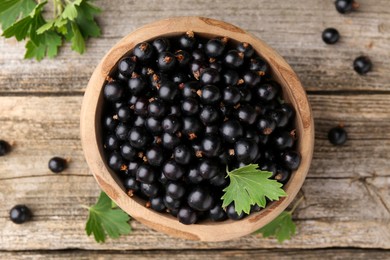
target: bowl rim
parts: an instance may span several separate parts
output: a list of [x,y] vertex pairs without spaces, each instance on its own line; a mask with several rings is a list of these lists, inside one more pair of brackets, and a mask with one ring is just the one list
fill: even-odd
[[[138,221],[154,229],[176,237],[204,241],[223,241],[244,236],[257,230],[276,218],[292,201],[302,186],[308,172],[313,155],[314,143],[314,124],[310,106],[305,92],[296,74],[284,59],[274,50],[262,41],[249,33],[231,24],[218,20],[202,17],[190,16],[188,17],[174,17],[156,21],[141,27],[124,37],[109,50],[96,67],[90,79],[83,98],[80,119],[81,140],[84,153],[89,168],[102,190],[120,207]],[[190,30],[197,34],[207,36],[225,36],[231,39],[249,43],[255,48],[256,52],[268,62],[275,77],[283,89],[283,94],[295,108],[299,142],[298,149],[303,157],[300,165],[284,188],[288,196],[267,204],[266,208],[238,221],[227,220],[222,222],[202,222],[198,224],[188,225],[181,224],[177,219],[167,214],[162,214],[147,208],[136,198],[130,198],[116,176],[107,166],[103,157],[103,148],[100,140],[101,114],[103,98],[102,93],[102,87],[112,69],[122,56],[132,50],[135,44],[161,36],[170,36],[182,34]]]

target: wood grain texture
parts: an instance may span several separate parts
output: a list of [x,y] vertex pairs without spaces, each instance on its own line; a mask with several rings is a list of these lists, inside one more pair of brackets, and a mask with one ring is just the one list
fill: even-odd
[[[133,222],[135,231],[132,235],[101,245],[95,243],[92,238],[85,237],[84,228],[87,212],[78,205],[94,203],[99,193],[99,189],[84,161],[80,145],[78,124],[81,96],[23,97],[0,97],[1,110],[0,114],[1,138],[16,142],[12,153],[0,159],[1,174],[0,179],[0,224],[3,228],[0,233],[0,250],[22,250],[63,249],[67,248],[131,250],[142,249],[161,249],[174,247],[183,249],[198,248],[272,248],[277,247],[294,248],[353,247],[376,248],[390,248],[390,212],[390,193],[388,188],[390,184],[390,165],[387,157],[390,153],[389,129],[390,114],[386,112],[390,104],[390,98],[386,95],[359,95],[349,96],[309,95],[316,123],[317,135],[313,163],[303,189],[306,199],[295,214],[298,224],[298,235],[281,246],[274,240],[251,236],[223,243],[211,243],[193,242],[172,238],[147,228],[137,222]],[[12,224],[8,219],[8,210],[17,203],[24,203],[30,206],[35,216],[33,221],[20,226]],[[331,146],[326,139],[327,129],[341,121],[345,122],[350,138],[344,147]],[[47,170],[47,162],[53,154],[71,157],[70,168],[57,176]]]
[[[237,25],[262,39],[281,54],[299,75],[306,89],[315,91],[332,90],[373,90],[388,91],[390,84],[390,51],[390,2],[386,0],[363,0],[358,11],[344,16],[337,13],[332,0],[313,0],[309,6],[305,0],[274,2],[263,0],[245,2],[244,7],[239,0],[230,1],[182,0],[179,4],[173,0],[148,0],[144,1],[118,0],[113,4],[109,1],[95,1],[104,11],[99,18],[103,33],[102,38],[89,40],[87,53],[81,56],[71,51],[68,43],[61,51],[60,55],[54,60],[47,59],[41,62],[23,60],[24,43],[18,43],[13,39],[0,39],[0,79],[0,92],[5,93],[44,92],[53,93],[57,92],[80,93],[84,91],[89,78],[98,62],[117,41],[140,26],[166,17],[177,16],[199,15],[222,20]],[[352,69],[353,59],[362,53],[370,56],[374,64],[374,71],[365,77],[358,76]],[[321,32],[328,27],[336,27],[340,32],[342,37],[339,43],[334,46],[326,46],[321,39]]]
[[81,260],[88,259],[129,259],[129,258],[141,260],[150,259],[159,259],[163,260],[178,259],[200,259],[211,258],[216,260],[238,258],[236,259],[283,260],[289,259],[304,260],[312,260],[324,259],[328,260],[345,259],[364,260],[368,259],[373,260],[382,260],[390,257],[390,252],[381,250],[340,249],[306,250],[289,250],[273,249],[271,250],[188,250],[182,251],[170,250],[164,251],[160,250],[154,251],[103,251],[105,250],[95,251],[90,250],[86,251],[80,250],[52,251],[13,252],[8,252],[0,253],[2,257],[10,259],[20,260],[27,259],[77,259]]

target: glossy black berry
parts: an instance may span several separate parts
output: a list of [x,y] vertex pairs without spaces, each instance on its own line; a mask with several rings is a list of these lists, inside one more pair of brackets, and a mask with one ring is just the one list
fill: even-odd
[[67,161],[65,159],[58,157],[54,157],[50,159],[48,163],[48,167],[51,171],[55,173],[59,173],[65,170],[67,166]]
[[121,106],[117,111],[118,120],[125,122],[129,121],[132,117],[132,110],[127,106]]
[[169,71],[175,68],[176,64],[176,58],[174,54],[170,52],[163,52],[158,55],[158,57],[157,64],[159,69],[164,72]]
[[[112,115],[108,115],[103,118],[103,125],[105,129],[109,131],[113,131],[116,127],[118,123],[118,120],[114,119]],[[1,144],[2,142],[0,141],[0,145],[4,145],[2,144]]]
[[139,181],[143,183],[151,184],[153,182],[157,179],[157,175],[155,171],[152,167],[152,166],[146,164],[142,164],[138,169],[136,173],[136,177],[137,181]]
[[234,70],[228,70],[222,74],[222,78],[224,83],[231,86],[237,85],[237,84],[239,80],[239,74]]
[[322,40],[327,44],[334,44],[339,41],[340,36],[339,32],[336,29],[332,28],[328,28],[324,30],[322,34]]
[[134,159],[134,160],[129,162],[127,166],[127,170],[125,172],[126,174],[134,177],[136,175],[136,171],[137,171],[139,167],[142,163],[140,160]]
[[135,104],[134,107],[134,113],[137,115],[143,116],[147,116],[148,114],[148,107],[149,103],[148,99],[144,98],[139,98]]
[[191,79],[188,74],[180,72],[179,72],[172,74],[172,81],[177,84],[185,83],[186,82],[190,80]]
[[244,42],[240,42],[242,43],[239,43],[237,47],[237,51],[238,51],[244,54],[245,58],[250,58],[255,53],[254,49],[251,44]]
[[226,44],[226,39],[222,38],[215,38],[208,41],[205,46],[205,51],[208,56],[212,58],[215,58],[221,56],[224,52]]
[[235,208],[234,203],[231,203],[226,209],[226,213],[229,219],[235,220],[239,220],[244,218],[247,215],[243,212],[242,211],[239,215],[236,211]]
[[4,156],[5,155],[10,151],[11,147],[8,142],[4,141],[5,140],[0,140],[0,156]]
[[219,88],[213,85],[205,85],[201,90],[201,96],[200,94],[201,102],[204,104],[214,104],[220,101],[221,99],[221,93]]
[[222,151],[222,141],[219,136],[220,135],[215,135],[207,134],[209,135],[205,135],[201,142],[202,151],[205,156],[210,157],[215,157],[219,155]]
[[104,87],[104,91],[103,89],[105,99],[111,102],[116,102],[120,100],[123,97],[124,93],[124,89],[122,85],[118,82],[114,81],[110,82],[108,82]]
[[222,221],[227,219],[227,215],[225,211],[223,209],[221,205],[222,204],[217,204],[209,210],[209,218],[213,221]]
[[193,209],[200,211],[206,211],[210,209],[213,206],[214,202],[213,198],[210,194],[208,190],[200,186],[197,186],[190,191],[187,198],[187,202],[189,206]]
[[[204,106],[201,110],[199,116],[199,117],[203,124],[207,126],[214,125],[221,121],[222,117],[220,110],[214,106]],[[206,131],[207,133],[207,128]]]
[[267,117],[275,122],[277,127],[284,127],[287,125],[288,121],[288,117],[287,113],[280,109],[276,109],[278,110],[271,110],[266,113],[266,117]]
[[245,84],[252,87],[258,85],[261,81],[261,75],[260,77],[259,72],[251,71],[247,71],[247,72],[243,74],[243,79]]
[[235,50],[231,50],[225,55],[224,60],[224,64],[228,67],[234,69],[236,69],[242,66],[244,62],[244,54]]
[[158,212],[163,212],[166,208],[165,204],[164,203],[163,197],[154,197],[149,200],[150,204],[150,207],[154,210]]
[[255,92],[260,101],[270,101],[275,98],[278,93],[278,88],[274,86],[276,85],[265,83],[267,84],[258,85],[260,86],[255,87]]
[[168,160],[163,166],[163,172],[167,179],[172,180],[177,180],[183,177],[185,173],[185,169],[175,161],[173,160]]
[[289,132],[285,131],[278,131],[274,133],[272,137],[272,142],[276,149],[283,150],[287,148],[291,148],[293,145],[294,144],[294,140],[292,136]]
[[203,133],[203,126],[201,122],[198,118],[194,117],[184,117],[183,120],[183,134],[191,138],[195,138]]
[[251,125],[255,123],[257,116],[256,110],[251,106],[247,104],[245,105],[243,105],[238,108],[236,114],[237,118],[240,122],[244,124]]
[[250,59],[249,64],[249,70],[255,71],[262,75],[268,74],[269,70],[269,66],[268,63],[259,57],[254,58]]
[[293,118],[294,118],[295,114],[294,108],[289,104],[285,103],[281,105],[279,109],[283,111],[286,115],[289,121]]
[[164,117],[167,113],[168,112],[168,108],[165,103],[162,100],[156,99],[152,101],[151,101],[148,106],[148,114],[153,117],[158,118]]
[[328,133],[328,139],[332,144],[337,145],[343,145],[347,140],[347,133],[345,129],[341,127],[335,127],[331,129],[330,129]]
[[158,196],[160,193],[160,186],[158,183],[154,182],[155,183],[141,183],[140,185],[140,189],[143,194],[150,198],[152,198]]
[[198,81],[188,81],[190,82],[183,83],[180,87],[182,96],[185,98],[190,97],[197,97],[197,91],[200,87],[200,85]]
[[184,114],[188,116],[198,114],[200,108],[198,99],[197,99],[194,97],[191,97],[184,99],[181,104],[181,109],[183,113]]
[[200,172],[199,168],[195,165],[194,165],[189,168],[186,178],[187,178],[187,182],[191,184],[197,184],[204,180],[203,179]]
[[261,134],[265,135],[269,135],[275,130],[276,126],[276,122],[273,120],[269,118],[260,117],[257,121],[256,124],[257,129],[259,130]]
[[197,42],[194,33],[191,31],[189,31],[187,32],[179,38],[179,44],[182,49],[191,50],[195,48]]
[[158,94],[160,98],[166,101],[171,102],[175,99],[178,92],[178,88],[176,84],[171,81],[166,81],[162,83],[158,91]]
[[152,138],[148,132],[143,128],[139,127],[133,127],[129,132],[129,141],[132,146],[139,149],[145,149],[147,145],[148,145],[152,142]]
[[180,223],[182,223],[188,225],[196,223],[197,219],[197,215],[195,211],[189,207],[185,207],[187,206],[180,208],[177,214],[177,217]]
[[161,134],[163,130],[162,128],[161,121],[159,119],[152,117],[150,117],[145,120],[145,126],[148,131],[154,136],[159,135]]
[[226,187],[226,186],[228,183],[228,179],[226,177],[226,173],[222,171],[220,171],[217,175],[210,179],[210,184],[217,187]]
[[171,134],[173,134],[180,130],[182,126],[182,122],[177,116],[173,115],[168,115],[170,116],[165,117],[162,122],[162,128],[164,132]]
[[152,43],[153,46],[158,53],[165,52],[170,50],[170,43],[168,39],[166,38],[156,38]]
[[236,120],[226,120],[222,125],[220,129],[220,132],[224,141],[228,142],[229,143],[235,143],[242,135],[243,137],[244,131],[242,125]]
[[130,190],[135,192],[139,190],[140,188],[140,183],[135,179],[136,178],[132,176],[127,178],[126,178],[123,183],[124,183],[124,188],[125,186],[126,190]]
[[258,155],[259,154],[258,145],[251,140],[249,139],[239,139],[235,144],[234,149],[234,153],[237,159],[245,164],[249,164],[254,162],[254,161]]
[[174,182],[170,181],[166,186],[166,194],[173,198],[174,199],[179,199],[183,197],[185,195],[186,189],[183,183],[179,182]]
[[207,68],[203,70],[200,75],[200,82],[205,85],[211,84],[215,84],[219,82],[220,80],[220,76],[219,71],[213,68]]
[[170,150],[174,149],[177,145],[179,145],[181,141],[177,134],[175,134],[163,133],[161,137],[162,141],[162,146]]
[[131,77],[128,81],[128,88],[129,90],[133,95],[138,96],[142,94],[146,88],[147,87],[147,83],[143,76],[133,73]]
[[176,146],[173,153],[174,159],[177,163],[184,165],[186,165],[190,163],[194,156],[194,152],[192,148],[184,144]]
[[224,104],[229,105],[236,105],[239,101],[240,103],[241,97],[240,91],[237,87],[233,86],[227,86],[223,91],[223,100]]
[[130,78],[135,68],[136,64],[136,63],[133,58],[127,57],[120,60],[117,66],[120,74],[128,78]]
[[113,150],[118,149],[119,145],[119,142],[117,137],[115,136],[117,135],[109,135],[105,138],[104,147],[105,149],[109,150]]
[[30,210],[27,206],[23,205],[16,205],[10,210],[9,215],[11,221],[16,224],[20,224],[24,223],[28,221],[32,218],[32,214]]
[[282,153],[281,160],[285,167],[286,167],[290,170],[297,170],[299,166],[301,161],[301,157],[299,153],[295,151],[291,150],[290,150]]
[[136,116],[136,117],[133,123],[133,126],[140,127],[145,125],[146,118],[142,116]]
[[210,179],[217,175],[219,171],[219,167],[218,159],[204,158],[205,159],[201,159],[198,165],[198,169],[202,178],[205,180]]
[[[115,134],[118,140],[123,141],[127,139],[128,138],[128,134],[130,130],[130,126],[124,123],[120,123],[120,125],[119,123],[115,129]],[[109,149],[110,146],[108,146],[106,147]],[[107,141],[106,144],[107,145],[108,145]],[[113,148],[111,149],[115,149],[117,148]]]
[[246,87],[240,87],[240,91],[241,99],[242,102],[249,102],[251,101],[253,96],[251,91],[250,88]]
[[336,0],[335,3],[336,10],[340,13],[343,14],[349,13],[353,11],[353,10],[356,6],[356,2],[353,0]]
[[117,152],[112,152],[108,157],[107,159],[109,167],[113,170],[115,171],[119,171],[121,168],[123,164],[122,156]]
[[177,62],[176,62],[179,66],[179,67],[183,68],[188,65],[191,60],[191,58],[190,54],[186,51],[182,50],[179,50],[175,52],[175,55],[174,53]]
[[162,148],[158,146],[154,145],[147,149],[145,155],[148,163],[153,166],[161,166],[164,160],[164,152]]
[[370,59],[366,56],[359,56],[354,60],[353,65],[354,69],[357,73],[361,75],[365,75],[366,74],[372,70],[372,63]]
[[177,209],[179,208],[181,204],[181,200],[179,199],[175,199],[170,196],[166,194],[163,199],[165,206],[170,210]]
[[152,58],[153,54],[153,46],[146,42],[143,42],[136,45],[133,51],[134,55],[138,58],[139,61],[144,62]]

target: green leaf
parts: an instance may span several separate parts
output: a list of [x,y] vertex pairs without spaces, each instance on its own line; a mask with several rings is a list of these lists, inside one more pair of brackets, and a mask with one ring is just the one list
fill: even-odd
[[291,239],[291,238],[296,232],[296,226],[292,219],[292,215],[290,212],[284,211],[279,216],[262,228],[255,232],[256,233],[260,233],[265,237],[276,237],[279,243],[281,243],[286,240]]
[[66,5],[64,10],[61,16],[63,19],[67,19],[71,21],[74,21],[78,15],[78,12],[76,6],[79,6],[83,0],[77,0],[75,1],[70,3]]
[[25,58],[28,59],[34,58],[39,61],[43,59],[46,55],[51,58],[55,57],[57,55],[59,46],[61,46],[62,42],[62,38],[56,33],[52,31],[47,31],[41,35],[39,35],[39,40],[38,44],[36,44],[30,40],[28,41],[26,45],[26,49]]
[[39,61],[43,59],[45,55],[45,46],[41,45],[36,46],[30,39],[26,44],[25,49],[26,47],[26,52],[24,57],[25,59],[29,59],[34,58]]
[[81,33],[77,24],[76,23],[72,23],[71,26],[73,35],[71,39],[71,44],[72,42],[71,48],[81,54],[84,53],[85,49],[85,41]]
[[77,23],[84,38],[92,37],[96,37],[100,36],[101,33],[100,28],[94,19],[94,15],[95,15],[100,12],[100,9],[98,9],[87,2],[82,2],[80,6],[77,8],[79,15],[76,20]]
[[251,164],[234,170],[230,172],[228,170],[228,176],[230,179],[230,185],[224,189],[224,194],[222,197],[223,203],[222,207],[226,207],[233,201],[237,214],[241,214],[243,211],[249,215],[251,205],[257,205],[261,207],[266,207],[266,197],[270,200],[279,200],[279,198],[287,195],[282,188],[282,184],[274,180],[269,179],[272,175],[272,173],[258,170],[258,164]]
[[89,237],[92,233],[97,242],[105,242],[106,234],[112,238],[117,238],[121,235],[128,234],[131,232],[131,227],[129,223],[128,223],[130,219],[129,215],[119,208],[113,208],[111,200],[104,192],[101,192],[100,196],[96,204],[89,208],[89,216],[86,225],[86,232]]
[[1,1],[0,2],[0,22],[2,25],[2,29],[5,30],[14,23],[21,17],[23,17],[30,13],[34,8],[36,4],[34,0],[3,0]]
[[37,35],[38,34],[41,34],[53,28],[54,24],[55,24],[55,20],[50,20],[52,21],[48,21],[36,30]]

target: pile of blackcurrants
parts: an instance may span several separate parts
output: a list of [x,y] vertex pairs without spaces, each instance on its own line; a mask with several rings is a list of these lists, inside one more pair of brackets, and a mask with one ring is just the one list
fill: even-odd
[[[108,77],[103,89],[103,94],[105,99],[102,118],[103,140],[108,165],[121,178],[129,196],[135,195],[145,199],[145,205],[159,212],[168,212],[177,217],[179,221],[185,224],[191,224],[206,218],[216,221],[244,218],[246,214],[237,215],[233,203],[223,210],[221,198],[224,188],[230,183],[226,176],[226,169],[232,170],[252,163],[258,164],[260,169],[272,172],[273,178],[284,184],[289,180],[292,172],[298,168],[301,158],[296,150],[294,117],[295,113],[294,108],[283,101],[281,86],[272,79],[269,66],[248,43],[238,43],[225,37],[205,38],[188,32],[178,37],[160,38],[138,44],[119,61]],[[252,209],[259,210],[259,206]]]

